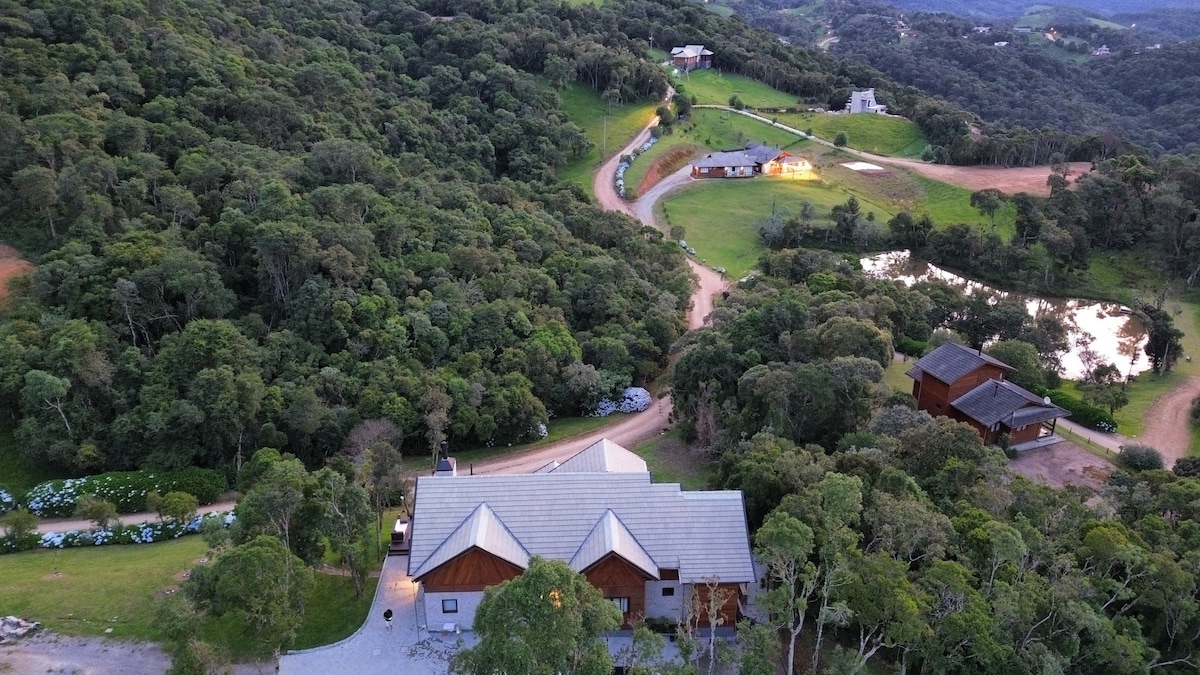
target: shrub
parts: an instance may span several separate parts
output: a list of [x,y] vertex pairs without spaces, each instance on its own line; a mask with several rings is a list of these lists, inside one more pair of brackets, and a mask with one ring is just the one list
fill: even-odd
[[1049,391],[1039,388],[1033,388],[1033,393],[1044,396],[1048,395],[1053,403],[1071,413],[1071,421],[1086,427],[1108,433],[1114,433],[1117,429],[1117,422],[1108,412],[1061,391]]
[[165,522],[124,525],[119,524],[87,531],[72,530],[63,532],[29,533],[22,536],[11,536],[0,537],[0,553],[10,553],[41,548],[56,549],[85,546],[95,546],[115,544],[143,544],[161,541],[199,532],[204,524],[225,529],[236,520],[233,512],[197,516],[185,523]]
[[1122,467],[1132,471],[1161,470],[1165,464],[1161,454],[1155,449],[1146,445],[1123,445],[1118,455],[1118,462]]
[[1186,478],[1200,476],[1200,457],[1186,457],[1177,459],[1172,470],[1175,475]]
[[14,509],[18,506],[15,496],[10,492],[0,486],[0,514],[1,514]]
[[147,510],[147,493],[157,491],[161,494],[172,491],[183,491],[194,495],[201,504],[214,503],[226,486],[226,481],[220,473],[207,469],[189,468],[176,472],[155,472],[151,471],[113,472],[80,478],[49,481],[35,486],[26,496],[26,504],[31,512],[41,517],[68,517],[73,515],[77,501],[85,495],[93,495],[113,503],[119,513],[133,513]]
[[1200,395],[1192,400],[1190,411],[1190,417],[1193,423],[1200,424]]
[[929,343],[916,340],[906,335],[901,335],[897,341],[895,347],[897,352],[918,358],[926,354],[929,350]]

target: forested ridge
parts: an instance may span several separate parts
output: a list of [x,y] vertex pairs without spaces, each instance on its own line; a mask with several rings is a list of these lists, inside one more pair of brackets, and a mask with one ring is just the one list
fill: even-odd
[[[960,297],[942,283],[912,288],[866,278],[839,254],[797,248],[805,223],[784,223],[758,279],[730,291],[701,332],[683,334],[691,280],[678,245],[624,216],[601,211],[577,188],[557,183],[556,172],[587,149],[587,138],[561,111],[556,90],[575,81],[619,102],[662,98],[666,75],[646,57],[647,44],[709,44],[723,69],[757,77],[810,102],[834,105],[852,88],[877,84],[940,145],[967,144],[968,113],[831,55],[795,48],[687,2],[630,0],[576,8],[552,2],[108,2],[8,2],[0,10],[0,237],[19,246],[38,266],[0,322],[0,403],[24,454],[66,475],[127,468],[213,467],[233,479],[244,494],[229,549],[184,589],[199,609],[234,613],[266,591],[286,595],[251,623],[272,649],[289,643],[312,581],[307,570],[331,550],[350,567],[359,593],[373,552],[368,523],[403,486],[389,441],[417,458],[438,447],[513,443],[536,438],[552,415],[575,415],[625,386],[656,380],[678,353],[670,381],[683,433],[711,450],[719,485],[744,490],[758,550],[773,572],[768,604],[776,630],[840,648],[815,652],[813,670],[856,673],[873,659],[928,673],[1191,672],[1200,636],[1200,520],[1194,462],[1166,471],[1117,472],[1093,507],[1085,492],[1037,487],[1006,472],[1004,455],[966,427],[913,412],[911,396],[888,394],[879,383],[897,345],[920,348],[934,339],[1000,340],[1033,384],[1053,384],[1056,359],[1068,346],[1058,321],[1032,321],[1015,304]],[[1072,192],[1059,174],[1050,200],[1020,199],[1019,239],[1004,247],[964,226],[935,233],[927,218],[897,218],[888,235],[936,251],[965,250],[1028,281],[1064,279],[1086,264],[1088,250],[1152,242],[1170,253],[1164,273],[1183,277],[1195,263],[1197,172],[1190,162],[1120,155]],[[850,203],[838,210],[835,245],[849,248],[873,230]],[[742,655],[774,674],[777,641],[747,628]],[[278,585],[249,584],[248,569],[267,570]]]
[[453,8],[361,3],[103,3],[11,3],[4,8],[0,128],[3,238],[41,256],[28,293],[16,300],[1,328],[0,400],[26,454],[71,471],[199,465],[228,470],[262,445],[290,451],[314,466],[338,450],[346,434],[363,419],[387,419],[402,431],[405,448],[424,454],[444,438],[466,446],[536,439],[551,414],[575,415],[604,395],[657,374],[680,330],[691,283],[676,246],[625,218],[601,212],[575,189],[555,184],[554,171],[587,148],[587,139],[560,111],[553,87],[578,78],[631,99],[665,92],[665,76],[639,59],[589,10],[531,5],[487,24]]

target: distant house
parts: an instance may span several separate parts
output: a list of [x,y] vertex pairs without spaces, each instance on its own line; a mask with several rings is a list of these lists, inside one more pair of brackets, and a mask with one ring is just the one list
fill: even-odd
[[995,47],[1005,47],[1011,44],[1007,41],[999,41],[994,43],[993,43]]
[[976,26],[972,28],[974,33],[983,34],[991,34],[991,26]]
[[748,178],[757,175],[765,175],[807,177],[811,175],[812,165],[808,160],[769,146],[752,144],[741,150],[711,153],[693,161],[691,175],[695,178]]
[[1105,45],[1101,45],[1099,48],[1095,49],[1092,53],[1093,56],[1102,57],[1111,55],[1111,49]]
[[853,91],[846,106],[845,111],[852,114],[865,113],[870,113],[881,114],[886,113],[887,106],[878,104],[875,98],[875,90],[872,88],[862,91]]
[[1013,30],[1015,33],[1022,34],[1028,34],[1032,33],[1032,27],[1028,26],[1015,26]]
[[687,46],[674,47],[671,52],[672,62],[675,67],[685,71],[690,71],[694,69],[707,69],[712,67],[712,57],[714,53],[701,45],[685,45]]
[[471,628],[485,588],[519,576],[534,555],[568,563],[621,609],[626,627],[643,618],[663,618],[673,623],[686,618],[694,597],[702,603],[715,588],[730,592],[727,600],[715,613],[716,623],[703,610],[699,619],[701,627],[734,626],[751,583],[756,582],[743,497],[740,491],[683,491],[678,484],[653,483],[644,460],[605,438],[562,463],[552,463],[533,474],[462,476],[445,475],[421,476],[416,482],[408,573],[418,585],[418,603],[429,626],[451,631]]
[[907,374],[914,379],[912,395],[917,399],[917,408],[936,416],[946,416],[972,425],[987,444],[996,443],[1002,435],[1007,434],[1009,444],[1015,446],[1053,434],[1056,420],[1069,415],[1067,411],[1040,397],[1004,379],[1006,373],[1015,370],[1002,361],[955,343],[946,343],[917,361]]

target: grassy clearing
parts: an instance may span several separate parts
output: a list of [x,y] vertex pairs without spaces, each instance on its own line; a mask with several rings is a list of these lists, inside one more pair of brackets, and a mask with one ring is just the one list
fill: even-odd
[[683,441],[679,430],[672,430],[634,448],[634,452],[645,460],[655,482],[666,483],[678,483],[686,490],[700,490],[709,488],[712,475],[712,466],[705,454],[691,448]]
[[559,93],[563,109],[571,120],[583,130],[594,147],[585,155],[570,162],[559,173],[561,179],[584,187],[590,194],[593,172],[603,160],[623,147],[651,120],[659,103],[655,101],[611,106],[611,115],[605,124],[608,105],[602,101],[598,92],[578,83],[573,83]]
[[48,629],[70,635],[101,636],[111,627],[110,637],[155,641],[165,638],[155,619],[157,601],[167,589],[177,587],[182,581],[182,573],[192,568],[208,549],[200,537],[192,536],[156,544],[30,551],[0,557],[3,581],[0,585],[0,607],[5,615],[11,614],[42,622]]
[[657,159],[672,153],[682,147],[690,150],[695,157],[712,150],[725,150],[742,147],[751,142],[768,145],[795,153],[804,153],[810,149],[811,143],[795,135],[747,117],[715,109],[693,109],[690,119],[686,122],[675,125],[672,133],[662,136],[652,149],[639,157],[625,174],[626,185],[636,188],[646,176]]
[[19,452],[10,426],[0,426],[0,486],[18,493],[23,493],[39,483],[56,478],[62,477],[31,461]]
[[885,370],[883,384],[889,387],[892,392],[899,393],[911,393],[912,389],[913,379],[906,374],[908,370],[912,368],[912,359],[904,361],[893,361]]
[[697,70],[675,79],[674,84],[676,91],[685,95],[695,97],[695,103],[727,105],[735,93],[746,105],[755,108],[768,108],[794,105],[798,102],[796,96],[772,88],[755,80],[739,75],[723,74],[715,70]]
[[759,257],[765,250],[759,240],[757,224],[770,215],[772,211],[798,213],[802,201],[808,201],[816,208],[817,216],[813,222],[819,226],[832,224],[828,217],[833,206],[844,202],[851,196],[856,196],[860,202],[863,213],[874,212],[877,221],[884,222],[895,215],[891,208],[837,186],[814,181],[761,178],[699,182],[684,190],[668,196],[656,209],[662,222],[669,226],[680,225],[685,229],[684,237],[706,265],[725,267],[732,278],[739,278],[756,265]]
[[847,133],[849,147],[882,155],[909,157],[919,157],[928,143],[915,123],[902,118],[880,115],[859,114],[855,115],[820,113],[783,113],[775,114],[763,111],[762,115],[771,118],[777,118],[778,122],[803,131],[811,129],[816,136],[831,141],[841,130]]

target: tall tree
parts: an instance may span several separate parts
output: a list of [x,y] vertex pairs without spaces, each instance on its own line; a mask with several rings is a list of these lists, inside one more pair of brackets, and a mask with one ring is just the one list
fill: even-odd
[[534,556],[521,576],[486,589],[476,613],[474,629],[479,638],[478,645],[460,652],[452,659],[451,672],[467,675],[491,675],[495,673],[519,673],[533,675],[555,675],[559,673],[576,673],[580,675],[607,675],[612,672],[613,664],[606,646],[599,638],[604,632],[617,629],[622,621],[620,610],[564,562],[544,559]]

